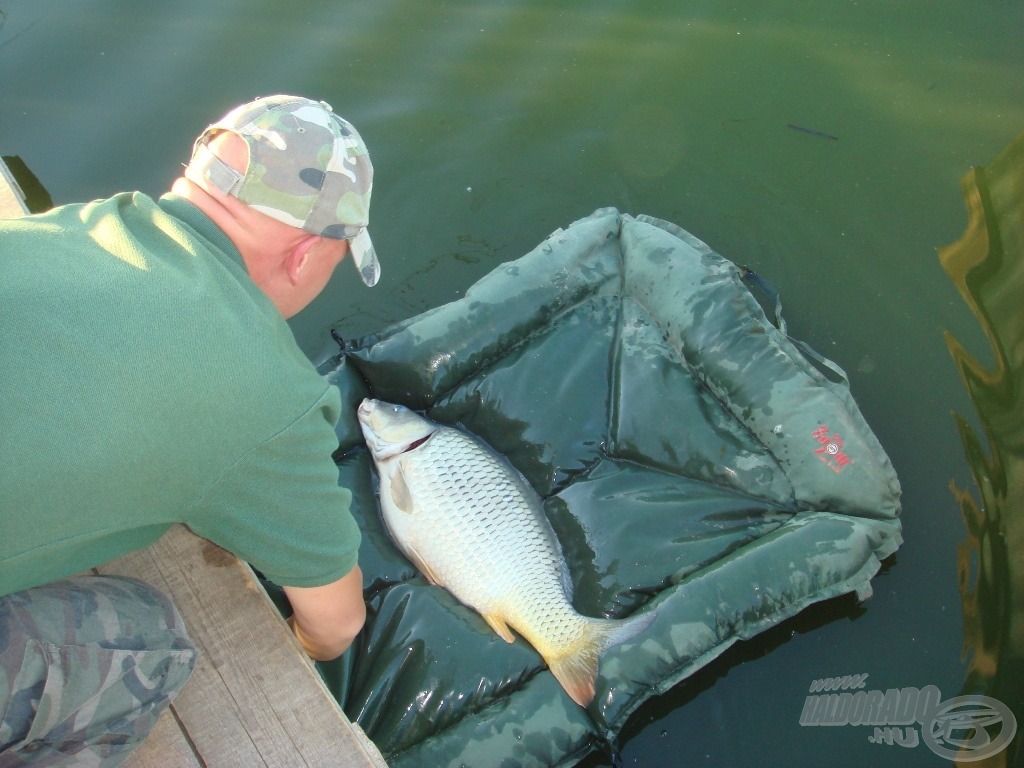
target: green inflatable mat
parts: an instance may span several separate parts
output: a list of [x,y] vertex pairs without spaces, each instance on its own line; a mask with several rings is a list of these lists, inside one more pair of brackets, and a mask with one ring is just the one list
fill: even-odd
[[[788,337],[779,310],[772,323],[746,284],[765,285],[685,231],[665,221],[603,209],[551,235],[528,255],[494,269],[457,300],[352,343],[320,370],[339,386],[347,410],[338,428],[340,482],[354,491],[353,510],[365,535],[359,560],[365,576],[369,620],[354,650],[323,671],[349,716],[360,724],[393,766],[569,766],[610,742],[640,704],[686,678],[740,639],[750,638],[817,601],[852,592],[865,599],[880,562],[900,546],[899,485],[891,464],[858,410],[840,369]],[[542,497],[573,577],[575,607],[584,614],[619,618],[654,608],[658,617],[645,633],[602,656],[595,700],[587,710],[573,704],[526,641],[507,644],[444,590],[428,584],[390,542],[379,516],[370,461],[354,414],[365,395],[404,404],[439,422],[460,425],[509,458]]]

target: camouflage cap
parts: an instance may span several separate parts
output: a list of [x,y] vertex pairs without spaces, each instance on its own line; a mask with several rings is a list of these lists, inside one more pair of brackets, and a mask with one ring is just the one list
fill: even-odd
[[[267,96],[237,107],[204,131],[196,141],[186,175],[196,175],[257,210],[287,224],[327,238],[349,240],[352,256],[363,282],[372,287],[380,276],[380,266],[367,230],[373,171],[366,146],[352,125],[334,113],[329,104],[291,95]],[[220,131],[230,131],[241,137],[249,147],[249,163],[244,175],[227,165],[208,150],[207,142]]]

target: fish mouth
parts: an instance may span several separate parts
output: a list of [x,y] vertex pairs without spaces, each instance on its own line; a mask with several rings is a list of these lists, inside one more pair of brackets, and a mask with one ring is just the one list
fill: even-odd
[[357,419],[364,427],[370,427],[370,420],[372,415],[378,406],[379,401],[374,399],[366,398],[361,401],[357,411]]

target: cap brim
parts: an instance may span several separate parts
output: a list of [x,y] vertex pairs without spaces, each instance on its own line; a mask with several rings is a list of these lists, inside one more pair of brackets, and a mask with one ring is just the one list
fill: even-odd
[[349,240],[352,257],[361,279],[365,285],[372,287],[378,282],[381,270],[374,247],[366,228],[362,228],[359,234]]

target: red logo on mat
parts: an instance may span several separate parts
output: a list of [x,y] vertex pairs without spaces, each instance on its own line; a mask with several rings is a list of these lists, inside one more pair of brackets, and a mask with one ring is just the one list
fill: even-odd
[[823,425],[811,433],[820,445],[814,452],[822,462],[837,473],[841,473],[844,467],[853,462],[843,451],[844,442],[838,434],[829,434],[830,430],[827,426]]

